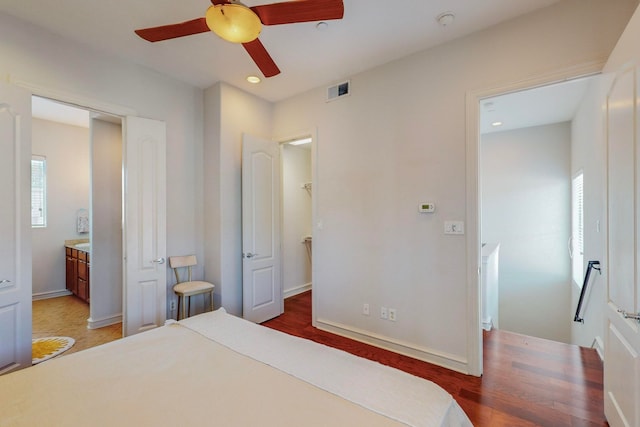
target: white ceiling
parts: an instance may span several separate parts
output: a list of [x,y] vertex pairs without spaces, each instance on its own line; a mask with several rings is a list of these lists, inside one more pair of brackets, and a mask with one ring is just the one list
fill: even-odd
[[[592,76],[539,87],[484,99],[480,103],[480,133],[482,134],[569,121],[573,119],[591,81],[594,77]],[[497,122],[503,123],[499,126],[492,126]]]
[[[224,81],[270,101],[277,101],[313,88],[337,82],[360,72],[402,57],[469,34],[534,10],[548,6],[560,0],[348,0],[344,0],[345,19],[329,21],[329,28],[318,32],[315,22],[264,27],[260,39],[283,72],[254,86],[244,81],[247,75],[260,73],[242,47],[222,40],[211,32],[155,43],[146,42],[134,34],[135,29],[181,22],[203,16],[210,3],[206,0],[59,0],[53,1],[1,0],[0,11],[17,17],[63,37],[88,45],[100,51],[132,61],[202,88]],[[457,16],[452,24],[443,28],[436,21],[436,16],[448,10]],[[245,0],[248,6],[273,3],[265,0]]]
[[[201,16],[210,3],[205,0],[114,0],[100,2],[93,0],[58,0],[54,2],[39,2],[20,0],[1,0],[0,11],[16,16],[61,36],[140,64],[199,87],[205,88],[222,80],[274,102],[319,86],[331,84],[354,74],[421,50],[440,44],[559,1],[555,0],[484,0],[481,8],[476,0],[345,0],[345,18],[330,22],[326,31],[316,31],[315,22],[264,27],[261,39],[283,72],[257,85],[246,83],[245,76],[259,72],[242,47],[222,40],[211,32],[153,44],[140,39],[133,33],[134,29],[179,22]],[[481,133],[505,130],[571,120],[587,86],[587,78],[483,100],[481,104]],[[83,110],[34,98],[34,117],[88,127],[89,113]],[[440,26],[436,19],[442,12],[453,12],[457,18],[447,27]],[[270,3],[264,0],[246,0],[248,6]],[[497,128],[490,125],[496,121],[504,122],[503,126]]]
[[45,120],[67,124],[75,126],[88,128],[90,121],[90,111],[71,106],[49,100],[48,99],[34,96],[32,99],[32,113],[33,117]]

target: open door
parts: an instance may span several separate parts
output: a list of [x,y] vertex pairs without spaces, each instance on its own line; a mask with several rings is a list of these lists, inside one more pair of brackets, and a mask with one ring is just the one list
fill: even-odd
[[281,275],[280,226],[280,149],[277,143],[261,139],[245,134],[243,138],[242,155],[242,218],[243,266],[243,317],[256,323],[263,322],[283,313],[283,303]]
[[605,414],[610,426],[640,426],[640,420],[640,258],[639,243],[640,206],[639,127],[640,112],[638,108],[638,67],[630,67],[618,74],[613,83],[607,98],[607,157],[608,193],[607,202],[608,244],[608,288],[605,312],[605,348],[604,371]]
[[124,143],[125,147],[124,162],[125,166],[124,187],[125,208],[124,217],[125,224],[124,237],[124,275],[123,334],[127,336],[163,325],[166,318],[166,276],[167,268],[165,264],[166,250],[166,126],[164,122],[135,117],[127,116],[125,120]]
[[31,140],[31,93],[23,89],[0,82],[0,154],[0,199],[2,203],[0,210],[0,374],[31,366],[32,356],[31,352],[32,332],[31,237],[30,202]]

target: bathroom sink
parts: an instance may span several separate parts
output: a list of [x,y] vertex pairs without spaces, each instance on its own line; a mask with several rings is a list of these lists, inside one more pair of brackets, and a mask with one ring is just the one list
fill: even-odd
[[78,249],[90,249],[90,243],[79,243],[73,246]]

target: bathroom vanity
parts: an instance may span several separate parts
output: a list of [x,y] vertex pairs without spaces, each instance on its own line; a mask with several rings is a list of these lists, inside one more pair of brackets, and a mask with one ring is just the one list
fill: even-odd
[[66,280],[66,288],[79,298],[88,303],[90,299],[89,285],[90,283],[90,247],[88,242],[74,243],[65,243]]

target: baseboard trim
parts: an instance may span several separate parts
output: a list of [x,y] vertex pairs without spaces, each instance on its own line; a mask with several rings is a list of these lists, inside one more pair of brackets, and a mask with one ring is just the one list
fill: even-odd
[[87,329],[98,329],[103,327],[108,326],[122,322],[122,314],[118,314],[100,319],[95,319],[89,318],[87,321]]
[[489,317],[482,320],[482,328],[487,331],[491,331],[491,330],[493,327],[493,322],[491,317],[489,315]]
[[604,344],[601,337],[600,336],[596,336],[593,342],[591,347],[595,349],[601,360],[604,361]]
[[465,374],[469,374],[469,367],[466,360],[457,356],[435,351],[430,349],[377,334],[351,327],[324,319],[316,319],[316,326],[318,329],[368,344],[439,366],[458,372]]
[[284,290],[283,295],[285,299],[302,293],[308,291],[312,289],[312,283],[306,283],[308,284],[301,285],[290,289]]
[[32,294],[32,301],[41,300],[59,297],[72,295],[72,293],[68,290],[64,289],[64,290],[51,291]]

